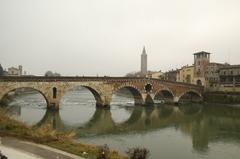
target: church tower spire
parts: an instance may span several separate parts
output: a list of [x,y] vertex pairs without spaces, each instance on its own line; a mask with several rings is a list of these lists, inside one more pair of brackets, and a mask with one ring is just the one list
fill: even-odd
[[142,75],[146,75],[147,73],[147,56],[145,46],[144,46],[142,51],[141,58],[141,73]]
[[146,54],[146,50],[144,45],[143,48],[142,54]]

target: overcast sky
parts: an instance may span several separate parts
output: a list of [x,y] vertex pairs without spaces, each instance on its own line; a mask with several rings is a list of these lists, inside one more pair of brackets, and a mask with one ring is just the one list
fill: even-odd
[[6,68],[12,66],[23,65],[24,70],[32,74],[41,75],[48,70],[56,71],[64,75],[105,75],[120,76],[132,71],[136,71],[140,70],[140,57],[143,45],[145,45],[148,56],[148,66],[149,70],[161,70],[165,71],[185,65],[193,63],[193,53],[204,50],[212,53],[211,57],[211,61],[218,62],[229,62],[232,64],[240,63],[240,0],[0,0],[0,63]]

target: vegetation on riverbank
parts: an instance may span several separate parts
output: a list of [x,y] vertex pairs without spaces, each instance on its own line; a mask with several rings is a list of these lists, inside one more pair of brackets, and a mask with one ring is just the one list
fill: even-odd
[[[85,158],[94,159],[99,155],[99,147],[92,145],[87,145],[79,143],[74,142],[73,140],[74,132],[65,133],[56,131],[55,130],[51,130],[49,126],[45,126],[40,128],[36,128],[30,127],[25,124],[18,121],[17,121],[6,114],[5,111],[0,109],[0,136],[8,136],[17,138],[23,140],[25,140],[46,145],[74,154],[81,156]],[[118,152],[114,151],[109,151],[108,153],[108,157],[106,158],[113,159],[127,159],[127,157],[123,156],[121,156]]]

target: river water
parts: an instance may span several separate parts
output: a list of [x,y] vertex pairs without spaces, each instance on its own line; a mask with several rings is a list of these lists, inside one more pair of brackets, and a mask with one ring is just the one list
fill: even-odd
[[133,99],[119,94],[115,95],[110,109],[96,109],[94,96],[87,90],[83,88],[71,91],[68,91],[62,99],[59,112],[46,111],[46,103],[43,97],[39,94],[34,93],[18,95],[13,98],[6,108],[15,118],[24,122],[30,125],[39,126],[48,125],[55,129],[66,131],[73,130],[76,132],[76,140],[80,142],[101,145],[108,144],[111,149],[115,149],[123,153],[129,148],[136,147],[143,147],[149,149],[150,152],[149,159],[172,159],[176,158],[181,159],[239,159],[240,153],[240,108],[214,104],[203,105],[197,104],[184,104],[180,106],[168,105],[160,105],[152,107],[148,106],[144,107],[133,105]]

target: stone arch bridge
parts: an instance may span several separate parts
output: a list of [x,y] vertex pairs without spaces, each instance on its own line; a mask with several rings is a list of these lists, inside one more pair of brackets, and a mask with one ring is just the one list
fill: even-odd
[[178,103],[181,98],[186,94],[199,97],[198,100],[202,100],[203,87],[189,84],[158,80],[156,79],[141,78],[133,77],[135,78],[121,77],[45,77],[41,76],[23,77],[10,77],[6,76],[4,77],[0,77],[0,101],[10,92],[20,88],[31,88],[37,91],[42,94],[46,101],[47,105],[49,109],[59,109],[60,100],[66,92],[77,87],[81,86],[86,88],[91,91],[94,96],[96,101],[96,105],[102,107],[109,107],[114,93],[123,88],[128,89],[132,94],[134,98],[135,104],[143,105],[146,104],[153,104],[159,93],[172,97],[172,102]]

